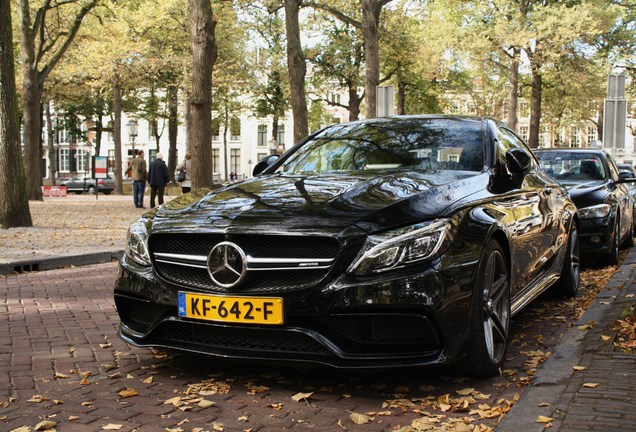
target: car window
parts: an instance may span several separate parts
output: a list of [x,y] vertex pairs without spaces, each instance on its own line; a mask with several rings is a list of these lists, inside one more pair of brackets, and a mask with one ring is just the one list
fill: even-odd
[[567,151],[547,151],[543,152],[537,152],[536,155],[540,162],[540,166],[552,177],[557,180],[587,181],[594,180],[602,180],[607,179],[609,174],[603,161],[601,155],[583,152]]
[[368,123],[360,122],[333,126],[320,133],[302,146],[286,159],[278,171],[289,173],[315,173],[335,171],[377,170],[386,169],[447,170],[481,172],[484,166],[482,122],[475,120],[437,119],[394,119],[384,122]]

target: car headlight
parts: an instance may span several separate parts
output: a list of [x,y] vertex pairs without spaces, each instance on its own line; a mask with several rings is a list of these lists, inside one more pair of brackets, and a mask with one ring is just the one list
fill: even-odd
[[423,223],[367,237],[366,241],[358,255],[346,272],[362,276],[397,269],[413,263],[431,258],[439,251],[447,236],[450,224],[448,219],[435,220],[437,221]]
[[582,219],[590,219],[607,217],[610,213],[611,207],[609,204],[602,204],[598,205],[582,208],[578,210],[579,216]]
[[129,228],[127,234],[127,238],[125,252],[130,259],[139,264],[145,266],[150,266],[151,264],[147,246],[148,232],[146,226],[146,219],[142,218],[132,223]]

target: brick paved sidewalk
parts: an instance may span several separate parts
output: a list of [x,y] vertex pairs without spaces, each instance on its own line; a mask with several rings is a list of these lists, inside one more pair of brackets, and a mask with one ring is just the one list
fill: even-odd
[[[621,313],[634,305],[636,301],[636,250],[633,248],[606,288],[598,296],[594,304],[564,336],[554,353],[544,364],[537,374],[535,380],[497,429],[498,432],[561,431],[573,432],[577,431],[620,432],[636,430],[636,354],[625,354],[614,350],[613,341],[615,333],[611,328],[612,323],[620,317]],[[547,423],[538,423],[539,416],[553,419]],[[575,370],[573,366],[581,366],[580,370]]]

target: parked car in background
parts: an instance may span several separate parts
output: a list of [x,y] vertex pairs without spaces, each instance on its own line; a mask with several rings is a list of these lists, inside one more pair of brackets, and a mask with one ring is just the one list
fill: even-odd
[[[617,164],[619,171],[619,177],[626,179],[636,179],[636,174],[635,170],[631,164],[621,163],[623,164]],[[636,180],[634,180],[635,182],[631,183],[627,183],[631,191],[632,197],[634,200],[634,210],[635,214],[634,221],[635,227],[636,225]]]
[[113,294],[121,322],[118,333],[122,339],[136,346],[153,346],[225,358],[281,363],[329,365],[338,368],[392,368],[456,363],[467,376],[491,376],[500,372],[509,339],[511,317],[552,285],[563,295],[574,296],[579,286],[579,247],[576,208],[564,188],[543,172],[527,146],[504,125],[491,119],[448,116],[410,116],[376,119],[333,125],[311,135],[278,158],[272,156],[259,165],[256,177],[233,183],[206,194],[187,194],[149,212],[131,225]]
[[581,251],[585,254],[604,254],[609,264],[617,264],[619,255],[619,247],[624,244],[633,246],[634,224],[634,200],[629,180],[623,175],[619,175],[619,171],[612,157],[604,149],[553,148],[555,149],[537,149],[535,153],[545,171],[568,189],[571,198],[577,206],[581,225]]
[[[85,192],[92,194],[94,194],[96,189],[96,179],[90,178],[90,176],[80,175],[72,178],[61,183],[62,186],[66,186],[68,192],[74,192],[78,194]],[[111,177],[104,179],[97,179],[98,193],[110,194],[114,189],[114,181]]]

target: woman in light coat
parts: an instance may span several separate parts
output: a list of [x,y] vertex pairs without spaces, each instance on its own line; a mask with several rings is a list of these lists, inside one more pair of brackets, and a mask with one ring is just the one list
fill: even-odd
[[192,166],[191,153],[187,151],[184,161],[177,166],[177,171],[184,170],[185,172],[185,180],[181,182],[182,193],[187,193],[191,191],[191,168]]

